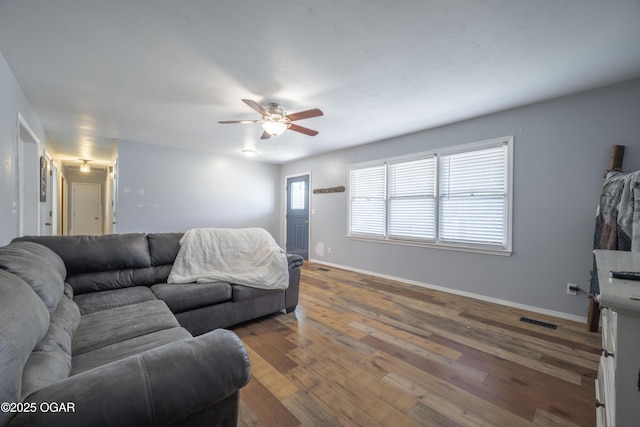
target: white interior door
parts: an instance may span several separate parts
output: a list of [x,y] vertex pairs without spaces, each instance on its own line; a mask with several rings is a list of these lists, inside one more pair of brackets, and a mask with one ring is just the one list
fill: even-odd
[[106,177],[104,193],[105,204],[104,225],[103,229],[105,234],[109,234],[114,233],[115,221],[115,198],[114,173],[109,172]]
[[22,116],[18,113],[18,122],[19,130],[17,142],[18,165],[18,201],[17,205],[18,215],[18,235],[39,235],[39,220],[41,207],[39,199],[40,185],[40,180],[39,141]]
[[101,185],[89,183],[72,183],[72,200],[71,205],[72,209],[71,226],[71,234],[76,235],[102,235]]

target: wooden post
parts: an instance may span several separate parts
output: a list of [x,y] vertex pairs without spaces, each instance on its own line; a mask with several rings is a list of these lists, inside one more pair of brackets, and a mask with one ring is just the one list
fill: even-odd
[[623,161],[624,156],[625,146],[619,145],[614,145],[612,148],[609,166],[607,171],[622,171],[622,167]]
[[599,303],[592,297],[590,297],[589,302],[587,322],[587,330],[590,332],[598,332],[599,325],[600,311]]

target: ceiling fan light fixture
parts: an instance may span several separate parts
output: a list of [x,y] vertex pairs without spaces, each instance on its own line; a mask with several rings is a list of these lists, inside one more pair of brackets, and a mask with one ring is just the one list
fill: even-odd
[[273,136],[276,136],[282,134],[288,127],[286,123],[279,121],[267,121],[262,124],[263,129],[268,133]]
[[83,173],[90,173],[90,165],[87,163],[90,161],[86,160],[83,160],[83,162],[80,166],[80,172]]
[[223,124],[252,123],[261,123],[264,132],[260,138],[262,140],[282,134],[286,130],[290,130],[310,136],[316,136],[319,132],[293,123],[294,122],[300,120],[321,116],[324,114],[320,109],[316,108],[289,114],[278,104],[274,103],[269,103],[267,107],[263,107],[255,101],[248,99],[242,99],[243,102],[261,115],[261,120],[244,120],[218,121],[218,123]]

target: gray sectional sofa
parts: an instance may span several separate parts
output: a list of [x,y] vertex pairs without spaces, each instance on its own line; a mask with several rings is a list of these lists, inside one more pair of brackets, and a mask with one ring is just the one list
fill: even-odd
[[135,234],[102,236],[57,236],[23,237],[0,249],[0,402],[0,426],[157,426],[237,425],[239,391],[249,380],[249,362],[246,350],[236,335],[222,328],[282,310],[292,311],[297,304],[301,258],[289,256],[289,287],[285,290],[256,289],[230,283],[188,284],[167,284],[167,278],[179,249],[180,233]]

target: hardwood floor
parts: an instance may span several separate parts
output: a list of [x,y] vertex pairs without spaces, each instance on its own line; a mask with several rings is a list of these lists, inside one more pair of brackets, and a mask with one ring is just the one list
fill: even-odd
[[[594,383],[597,373],[601,334],[589,333],[583,324],[471,299],[308,262],[302,269],[300,303],[294,313],[276,315],[235,327],[250,354],[252,379],[241,391],[239,426],[528,426],[595,426]],[[519,321],[521,316],[558,325],[556,330]]]

